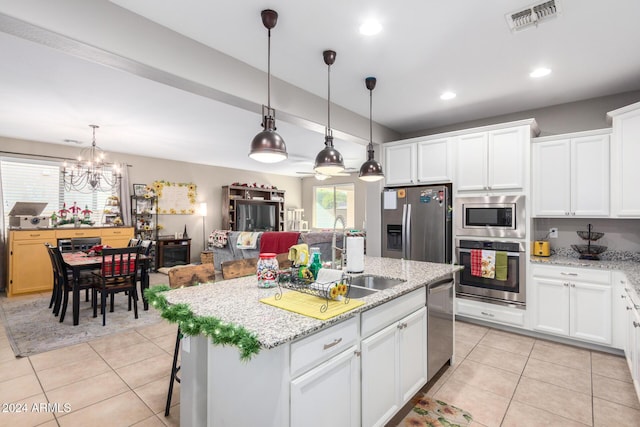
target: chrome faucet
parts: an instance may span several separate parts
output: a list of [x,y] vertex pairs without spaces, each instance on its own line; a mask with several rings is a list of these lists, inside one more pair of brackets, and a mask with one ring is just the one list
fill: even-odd
[[[344,218],[339,214],[335,219],[333,228],[332,243],[332,248],[331,252],[332,256],[331,267],[336,269],[335,252],[337,250],[341,251],[341,256],[340,260],[341,260],[340,268],[343,269],[344,267],[343,259],[344,261],[345,244],[346,242],[344,238],[346,227]],[[336,229],[338,221],[340,221],[342,225],[343,244],[343,248],[337,247],[336,236]]]

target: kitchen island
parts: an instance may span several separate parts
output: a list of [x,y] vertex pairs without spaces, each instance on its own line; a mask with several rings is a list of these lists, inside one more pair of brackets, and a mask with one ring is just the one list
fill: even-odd
[[166,292],[166,299],[171,304],[187,304],[196,316],[210,316],[242,327],[257,337],[261,347],[260,353],[247,362],[242,362],[237,348],[214,346],[204,335],[184,339],[181,356],[181,426],[227,426],[248,425],[275,426],[343,425],[348,426],[382,424],[403,406],[426,382],[426,284],[450,277],[462,267],[457,266],[372,257],[365,257],[365,273],[402,279],[406,282],[361,298],[364,304],[348,312],[325,321],[304,316],[261,303],[260,299],[277,294],[277,289],[259,289],[253,276]]

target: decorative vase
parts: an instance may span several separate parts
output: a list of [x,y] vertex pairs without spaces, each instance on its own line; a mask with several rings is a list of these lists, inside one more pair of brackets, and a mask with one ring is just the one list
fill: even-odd
[[187,228],[185,223],[184,229],[183,236],[184,239],[188,239],[189,237],[187,232]]

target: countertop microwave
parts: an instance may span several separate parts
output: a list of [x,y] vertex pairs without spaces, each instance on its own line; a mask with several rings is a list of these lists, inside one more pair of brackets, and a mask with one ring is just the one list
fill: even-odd
[[526,238],[525,217],[525,195],[519,195],[515,196],[493,196],[471,197],[460,197],[456,199],[454,215],[456,219],[456,236],[474,236],[489,237]]

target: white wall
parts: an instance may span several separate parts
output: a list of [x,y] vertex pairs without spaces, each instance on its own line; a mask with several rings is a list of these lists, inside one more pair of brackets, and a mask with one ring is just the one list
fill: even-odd
[[[211,230],[221,227],[222,219],[222,186],[235,182],[273,185],[285,192],[285,210],[289,207],[298,208],[302,206],[300,178],[241,170],[166,160],[150,157],[135,156],[108,152],[109,161],[126,162],[130,165],[129,171],[131,183],[149,184],[156,180],[163,180],[173,182],[193,182],[197,187],[197,207],[202,201],[207,203],[207,216],[205,220],[205,233],[207,237]],[[203,243],[202,217],[197,215],[158,215],[158,222],[165,228],[159,233],[172,235],[176,232],[182,232],[186,224],[188,234],[192,239],[191,260],[199,261]],[[0,137],[0,155],[5,156],[8,151],[34,155],[57,156],[69,158],[76,157],[80,148]]]
[[558,238],[549,239],[550,244],[553,249],[560,248],[570,248],[572,244],[587,244],[576,233],[576,231],[588,231],[588,223],[593,225],[592,231],[602,232],[606,234],[594,244],[607,246],[609,250],[640,252],[640,219],[612,219],[550,218],[538,219],[533,220],[534,227],[532,240],[539,239],[543,239],[547,234],[550,228],[554,227],[558,228]]

